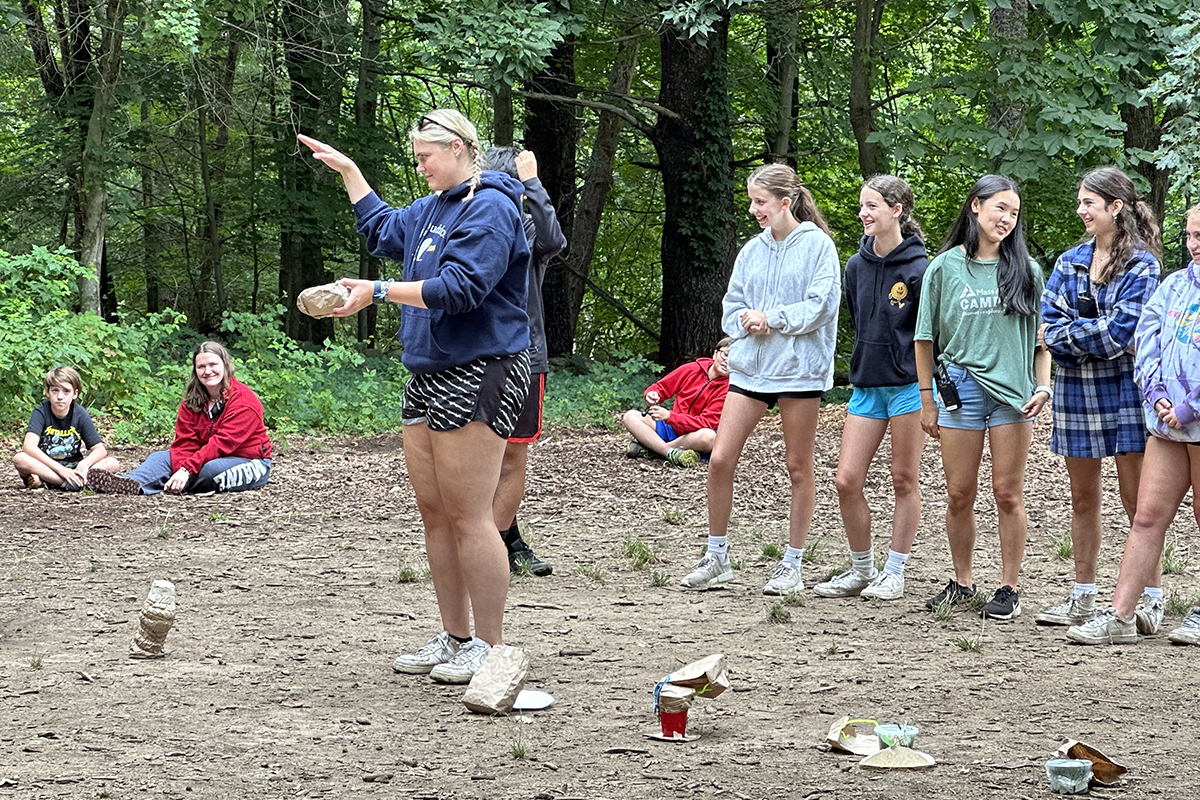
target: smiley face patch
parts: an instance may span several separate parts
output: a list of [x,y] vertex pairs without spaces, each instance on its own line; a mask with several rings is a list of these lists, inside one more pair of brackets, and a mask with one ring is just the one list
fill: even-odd
[[898,281],[893,286],[889,294],[890,300],[890,304],[899,308],[903,308],[907,299],[909,291],[907,286],[903,281]]

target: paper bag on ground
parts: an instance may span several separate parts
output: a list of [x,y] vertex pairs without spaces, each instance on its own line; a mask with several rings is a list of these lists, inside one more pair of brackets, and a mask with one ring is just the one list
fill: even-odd
[[729,688],[729,680],[724,665],[724,654],[714,654],[694,662],[673,672],[664,679],[668,685],[683,687],[695,690],[695,697],[714,698]]
[[1058,755],[1065,758],[1088,760],[1092,762],[1093,782],[1108,785],[1116,783],[1128,772],[1127,768],[1111,759],[1099,750],[1083,742],[1075,740],[1067,740],[1057,751]]
[[344,306],[349,297],[350,289],[338,283],[331,283],[302,290],[297,299],[297,306],[300,311],[314,318],[323,318],[331,315],[333,311]]
[[668,683],[662,686],[656,696],[656,710],[660,713],[672,714],[687,710],[692,704],[692,700],[697,695],[694,689]]
[[880,750],[880,746],[878,736],[874,734],[859,734],[855,726],[858,722],[870,726],[872,731],[877,724],[875,720],[863,719],[851,720],[850,716],[844,716],[830,726],[826,739],[827,744],[834,749],[862,756],[874,754]]
[[936,763],[934,759],[926,753],[902,746],[889,747],[868,756],[859,762],[862,767],[878,769],[921,769],[931,767]]
[[461,700],[467,708],[476,712],[488,714],[507,713],[511,711],[516,698],[526,680],[530,661],[528,655],[521,649],[507,645],[498,645],[492,647],[472,679]]

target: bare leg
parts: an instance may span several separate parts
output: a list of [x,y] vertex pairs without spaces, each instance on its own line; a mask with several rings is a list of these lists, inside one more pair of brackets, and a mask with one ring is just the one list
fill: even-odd
[[1001,584],[1017,588],[1028,532],[1027,516],[1023,493],[1025,469],[1032,437],[1032,422],[1023,422],[994,427],[989,430],[989,441],[992,460],[992,487],[998,515],[998,529],[1001,547],[1002,567]]
[[1095,584],[1098,558],[1102,537],[1101,512],[1102,491],[1101,486],[1101,459],[1093,458],[1066,457],[1065,461],[1070,483],[1072,511],[1071,529],[1076,583]]
[[522,442],[507,442],[502,463],[500,477],[493,503],[493,514],[496,527],[500,531],[507,530],[512,524],[524,495],[529,444]]
[[766,411],[766,404],[741,394],[730,392],[724,404],[707,476],[708,512],[709,536],[726,536],[732,509],[734,478],[739,458],[750,434]]
[[956,582],[967,587],[973,586],[973,550],[977,534],[974,505],[977,494],[979,473],[984,441],[984,431],[942,428],[940,432],[942,462],[947,486],[946,527]]
[[896,552],[904,554],[911,552],[916,536],[921,514],[921,500],[919,478],[922,454],[925,442],[925,434],[920,425],[920,415],[918,411],[892,418],[889,422],[891,430],[891,472],[895,501],[890,548]]
[[804,547],[810,528],[816,500],[814,465],[814,446],[820,406],[820,398],[779,398],[779,405],[784,437],[787,469],[791,483],[791,497],[789,521],[789,545],[799,550]]
[[865,498],[864,489],[869,467],[887,430],[888,421],[848,414],[843,429],[836,478],[836,485],[841,516],[851,551],[863,552],[872,548],[870,507]]

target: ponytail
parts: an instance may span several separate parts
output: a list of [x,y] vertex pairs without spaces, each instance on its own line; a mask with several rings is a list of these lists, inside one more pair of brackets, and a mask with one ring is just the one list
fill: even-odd
[[779,199],[788,198],[791,202],[790,210],[794,218],[800,222],[812,222],[829,236],[830,230],[814,199],[808,189],[801,184],[795,171],[785,164],[773,163],[758,168],[749,177],[747,182],[755,184]]
[[1160,229],[1148,204],[1139,198],[1132,180],[1122,171],[1114,167],[1101,167],[1088,172],[1081,181],[1080,187],[1101,197],[1106,209],[1116,201],[1121,200],[1122,208],[1113,215],[1115,228],[1107,262],[1100,268],[1096,283],[1107,284],[1114,275],[1125,268],[1137,249],[1145,250],[1161,261],[1162,249]]

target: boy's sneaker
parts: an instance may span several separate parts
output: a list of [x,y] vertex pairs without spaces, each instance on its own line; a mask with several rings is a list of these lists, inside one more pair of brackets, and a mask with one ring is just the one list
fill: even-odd
[[781,562],[773,571],[763,590],[763,595],[785,595],[804,588],[800,563]]
[[864,598],[873,598],[885,601],[900,599],[904,593],[905,582],[903,574],[881,571],[875,577],[861,592],[860,596]]
[[1153,635],[1158,633],[1161,627],[1165,610],[1165,602],[1164,598],[1157,598],[1143,593],[1135,610],[1135,623],[1139,634],[1146,635]]
[[1008,585],[1003,585],[995,591],[992,597],[983,607],[980,613],[983,619],[1008,620],[1014,619],[1022,614],[1018,593],[1014,588]]
[[814,594],[820,597],[831,598],[858,596],[878,576],[878,572],[872,566],[872,573],[865,575],[852,568],[826,581],[817,584],[813,590]]
[[31,474],[25,477],[25,487],[30,490],[36,490],[44,488],[44,484],[41,478],[35,474]]
[[131,478],[119,476],[113,473],[99,469],[89,469],[87,480],[87,487],[95,492],[113,494],[135,496],[142,494],[142,487],[139,482]]
[[433,667],[429,673],[432,680],[440,683],[453,684],[468,684],[490,651],[491,645],[474,636],[469,642],[462,644],[452,658],[447,662]]
[[1138,636],[1134,620],[1121,620],[1113,607],[1100,612],[1090,620],[1082,624],[1070,627],[1066,634],[1068,639],[1086,645],[1119,644],[1133,644],[1137,642]]
[[526,570],[536,576],[546,576],[552,574],[553,568],[551,564],[540,559],[535,555],[527,543],[519,537],[512,543],[506,542],[510,567],[510,573],[520,573]]
[[1096,593],[1090,592],[1077,596],[1071,594],[1063,603],[1040,613],[1035,617],[1035,623],[1046,625],[1063,625],[1068,626],[1081,624],[1093,618],[1098,612],[1096,605]]
[[968,602],[974,598],[977,592],[974,583],[969,587],[958,583],[955,579],[951,578],[941,592],[926,601],[925,606],[927,610],[933,610],[942,604],[954,605]]
[[681,580],[680,585],[686,588],[711,588],[730,581],[733,576],[732,569],[728,561],[722,561],[713,554],[706,552],[690,573]]
[[635,440],[629,442],[626,449],[626,456],[630,458],[640,458],[647,455],[649,451],[641,444]]
[[1171,642],[1182,644],[1200,644],[1200,606],[1195,606],[1184,617],[1180,626],[1169,633],[1168,638]]
[[419,648],[416,652],[399,656],[393,662],[394,672],[409,674],[427,674],[435,667],[449,662],[457,653],[461,647],[460,643],[444,631],[431,637],[426,644]]
[[699,455],[696,451],[688,449],[672,448],[668,451],[667,459],[670,463],[678,467],[689,468],[695,465],[699,460]]

